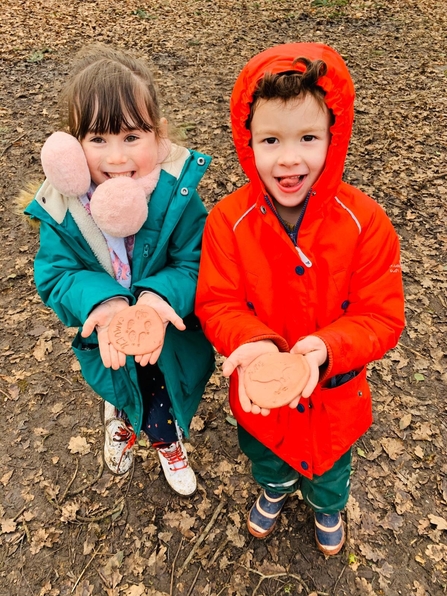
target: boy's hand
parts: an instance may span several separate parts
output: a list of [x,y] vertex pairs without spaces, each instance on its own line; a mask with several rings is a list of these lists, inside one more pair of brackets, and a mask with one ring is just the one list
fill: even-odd
[[241,345],[240,347],[233,351],[231,355],[225,361],[222,368],[222,372],[225,377],[230,377],[237,367],[239,380],[238,390],[240,403],[243,410],[248,413],[259,414],[266,416],[270,413],[270,409],[260,407],[251,402],[245,391],[244,380],[245,369],[250,365],[253,360],[259,356],[266,353],[279,351],[276,345],[270,340],[262,340]]
[[[166,301],[157,294],[150,292],[143,292],[138,299],[137,304],[151,307],[155,310],[163,322],[165,331],[168,324],[172,323],[178,330],[182,331],[186,329],[186,327],[182,319]],[[142,366],[146,366],[148,363],[152,365],[156,363],[161,353],[164,341],[160,347],[151,353],[135,356],[135,361]]]
[[89,337],[96,327],[100,354],[102,361],[105,367],[117,370],[125,365],[126,361],[126,355],[118,350],[110,343],[108,335],[108,328],[114,316],[119,312],[129,307],[127,300],[123,298],[114,298],[99,305],[93,309],[83,325],[83,329],[81,335],[83,337]]
[[[310,376],[308,382],[302,392],[301,397],[307,398],[311,395],[318,383],[320,374],[319,367],[325,363],[328,357],[327,350],[325,343],[318,337],[310,335],[299,341],[294,345],[290,351],[290,353],[303,354],[309,363],[310,369]],[[300,398],[297,398],[288,405],[292,408],[297,407]]]

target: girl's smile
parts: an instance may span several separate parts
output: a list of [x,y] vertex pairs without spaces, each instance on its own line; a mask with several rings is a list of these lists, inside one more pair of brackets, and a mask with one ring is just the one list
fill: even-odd
[[135,130],[123,130],[117,134],[106,133],[100,134],[93,132],[88,133],[81,141],[89,170],[93,182],[98,185],[109,179],[119,177],[131,177],[135,179],[141,178],[152,172],[158,161],[159,140],[154,131]]

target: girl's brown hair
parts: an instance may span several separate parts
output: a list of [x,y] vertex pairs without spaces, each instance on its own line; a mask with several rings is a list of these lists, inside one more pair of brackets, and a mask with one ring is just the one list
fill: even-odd
[[260,99],[270,100],[273,99],[281,99],[284,103],[299,96],[305,97],[308,94],[312,95],[322,107],[326,104],[324,103],[325,92],[317,83],[320,77],[324,76],[327,72],[327,66],[325,62],[321,60],[311,61],[304,57],[298,57],[293,62],[293,64],[300,62],[306,66],[304,72],[294,70],[283,72],[277,74],[265,73],[264,76],[258,83],[254,93],[249,116],[245,125],[249,130],[256,106]]
[[155,83],[151,71],[144,61],[133,57],[126,53],[101,45],[88,46],[77,55],[72,72],[62,93],[63,111],[67,114],[69,132],[80,141],[90,132],[101,134],[109,133],[116,134],[123,130],[138,129],[155,132],[158,137],[159,131],[160,111]]

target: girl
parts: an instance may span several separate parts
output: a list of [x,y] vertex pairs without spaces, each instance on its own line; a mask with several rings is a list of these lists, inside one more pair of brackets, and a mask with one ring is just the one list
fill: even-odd
[[[167,123],[161,116],[152,74],[144,62],[111,48],[94,46],[79,55],[62,97],[70,134],[80,142],[91,180],[90,190],[79,196],[67,196],[46,180],[25,212],[40,221],[40,246],[35,261],[35,281],[39,295],[65,325],[82,327],[72,343],[86,381],[104,399],[105,461],[112,473],[123,474],[129,470],[133,461],[132,445],[141,429],[145,431],[152,445],[157,449],[163,471],[170,486],[180,495],[192,495],[196,489],[196,478],[189,464],[182,440],[182,430],[186,434],[214,365],[213,350],[203,334],[193,311],[202,235],[206,211],[195,189],[210,162],[210,158],[170,143],[166,133]],[[145,222],[125,238],[101,229],[100,217],[93,218],[90,201],[98,186],[122,182],[124,178],[146,183],[145,194],[149,205]],[[114,315],[136,303],[152,306],[163,321],[165,333],[163,347],[153,353],[132,357],[118,351],[108,342],[108,327]],[[72,175],[70,162],[54,169],[60,174],[61,169]],[[132,218],[132,207],[122,219]]]

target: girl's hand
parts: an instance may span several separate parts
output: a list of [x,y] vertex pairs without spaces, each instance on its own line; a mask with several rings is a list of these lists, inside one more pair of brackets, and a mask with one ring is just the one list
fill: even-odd
[[109,341],[108,330],[111,321],[117,313],[129,307],[127,300],[123,298],[114,298],[99,305],[93,309],[84,324],[81,337],[89,337],[96,327],[100,354],[102,361],[105,367],[117,370],[121,367],[125,366],[126,360],[126,355],[122,352],[117,351]]
[[[157,313],[161,319],[164,325],[164,331],[166,332],[167,324],[172,323],[178,330],[182,331],[186,329],[186,327],[182,319],[166,301],[157,294],[150,292],[143,292],[140,296],[136,304],[152,307]],[[162,351],[164,341],[164,337],[161,346],[151,353],[135,356],[135,361],[142,366],[146,366],[148,363],[152,365],[156,363]]]
[[253,403],[246,394],[244,382],[245,371],[254,359],[263,354],[279,351],[276,345],[270,340],[261,340],[244,344],[234,350],[224,363],[222,368],[222,372],[225,377],[230,377],[233,372],[237,368],[239,380],[238,390],[240,403],[243,410],[248,413],[259,414],[266,416],[270,413],[270,409],[265,408],[261,408]]
[[[325,363],[328,357],[327,350],[325,343],[318,337],[310,335],[299,341],[294,345],[290,351],[290,353],[303,354],[309,363],[310,369],[310,376],[308,382],[302,392],[301,398],[307,398],[311,395],[318,383],[320,374],[319,367]],[[289,404],[289,407],[293,408],[297,407],[300,398],[297,398]]]

